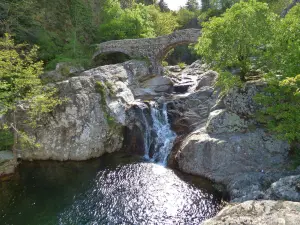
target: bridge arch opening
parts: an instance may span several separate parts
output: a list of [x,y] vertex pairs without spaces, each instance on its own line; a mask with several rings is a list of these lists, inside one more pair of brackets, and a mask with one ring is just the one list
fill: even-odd
[[168,65],[172,66],[173,65],[177,65],[180,63],[184,63],[188,65],[192,64],[194,62],[198,59],[198,57],[194,49],[195,44],[185,43],[174,46],[170,47],[171,48],[166,49],[162,55],[163,56],[161,60],[162,65]]
[[132,58],[128,55],[122,52],[110,52],[108,53],[102,53],[98,55],[94,58],[94,63],[96,66],[100,66],[114,64],[122,63],[131,59]]

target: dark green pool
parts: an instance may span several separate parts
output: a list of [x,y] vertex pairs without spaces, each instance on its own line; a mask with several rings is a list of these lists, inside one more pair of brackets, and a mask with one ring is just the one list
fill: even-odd
[[25,162],[21,163],[16,174],[8,181],[0,182],[0,224],[18,225],[73,224],[88,224],[92,225],[103,224],[198,224],[205,219],[214,215],[221,209],[222,201],[219,193],[214,190],[210,182],[174,171],[159,165],[142,161],[143,160],[122,154],[110,154],[97,159],[84,162]]

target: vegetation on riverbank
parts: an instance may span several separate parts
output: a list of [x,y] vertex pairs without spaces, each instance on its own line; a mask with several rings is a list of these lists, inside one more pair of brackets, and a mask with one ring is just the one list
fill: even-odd
[[[170,33],[177,29],[203,27],[203,35],[199,40],[196,50],[202,59],[212,64],[221,74],[218,85],[227,91],[234,85],[241,85],[245,80],[249,80],[256,76],[264,75],[266,80],[269,84],[265,95],[258,96],[257,100],[266,107],[259,115],[260,121],[265,121],[270,130],[291,142],[299,141],[300,122],[297,113],[299,109],[299,70],[300,5],[293,7],[285,18],[279,18],[280,12],[290,4],[293,0],[249,0],[245,1],[233,0],[202,0],[200,5],[197,0],[188,0],[185,6],[176,11],[171,11],[163,0],[158,2],[151,0],[107,0],[103,1],[93,0],[88,1],[78,0],[41,1],[35,0],[5,0],[0,3],[0,34],[1,38],[0,83],[1,110],[5,113],[10,110],[15,111],[16,104],[25,101],[30,102],[29,113],[31,125],[36,126],[43,113],[49,113],[56,105],[62,102],[55,97],[56,90],[51,87],[41,83],[39,77],[43,70],[53,69],[57,62],[68,62],[72,64],[87,66],[91,65],[91,55],[94,49],[94,44],[114,39],[153,37]],[[186,59],[194,59],[195,55],[187,46],[180,46],[173,51],[173,61],[183,62],[179,56],[184,52]],[[240,78],[230,72],[237,67],[240,71]],[[7,54],[13,54],[13,57],[7,58]]]
[[[258,119],[268,127],[270,131],[275,132],[280,137],[292,143],[300,141],[300,70],[299,62],[300,58],[300,4],[296,5],[284,18],[281,18],[273,12],[267,4],[252,0],[250,1],[237,3],[219,17],[214,17],[210,21],[203,23],[203,35],[199,38],[199,42],[196,47],[198,53],[204,60],[212,65],[220,74],[217,85],[227,92],[234,86],[240,85],[247,80],[251,80],[254,75],[263,77],[268,85],[264,92],[258,95],[256,99],[264,107],[259,113]],[[239,71],[236,73],[232,73],[233,68]]]

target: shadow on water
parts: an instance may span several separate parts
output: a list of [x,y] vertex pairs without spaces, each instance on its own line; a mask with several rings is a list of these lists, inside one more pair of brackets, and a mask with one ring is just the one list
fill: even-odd
[[82,162],[55,162],[51,161],[33,162],[21,162],[17,172],[9,181],[0,182],[0,224],[18,225],[69,224],[198,224],[205,219],[215,215],[223,205],[221,195],[213,189],[211,183],[202,179],[180,173],[156,164],[146,162],[139,158],[119,153],[105,155],[101,158]]

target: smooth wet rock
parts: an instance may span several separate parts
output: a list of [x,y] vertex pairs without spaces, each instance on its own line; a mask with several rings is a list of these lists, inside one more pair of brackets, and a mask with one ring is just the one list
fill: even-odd
[[209,133],[219,134],[222,133],[229,133],[241,131],[245,131],[247,129],[248,125],[248,124],[245,120],[241,118],[236,114],[228,111],[224,109],[219,109],[221,110],[216,110],[211,112],[208,118],[208,120],[206,126],[206,131]]
[[239,225],[243,224],[248,225],[298,225],[300,222],[300,203],[285,201],[270,201],[266,200],[264,201],[249,201],[238,204],[231,204],[227,206],[222,210],[214,217],[201,224],[205,225]]
[[289,145],[283,141],[277,140],[273,137],[267,134],[263,130],[259,129],[252,132],[242,133],[207,134],[204,129],[193,132],[184,139],[176,157],[179,167],[179,169],[187,173],[203,176],[217,182],[219,182],[227,184],[234,177],[241,173],[250,172],[267,171],[278,170],[282,166],[286,164],[288,160]]
[[127,111],[126,123],[127,125],[125,129],[124,135],[123,150],[134,154],[137,155],[143,156],[145,153],[145,137],[147,130],[151,129],[150,126],[152,125],[152,121],[150,111],[150,109],[148,105],[142,102],[137,101],[133,103],[130,106]]
[[[276,200],[278,199],[266,195],[266,191],[271,187],[272,183],[277,182],[281,178],[297,174],[300,172],[294,171],[283,170],[280,168],[278,168],[277,171],[266,172],[263,170],[256,172],[250,172],[242,173],[231,178],[229,183],[227,185],[227,189],[229,193],[231,202],[243,202],[249,200],[257,200],[261,199],[270,200]],[[288,200],[290,199],[285,199]]]

